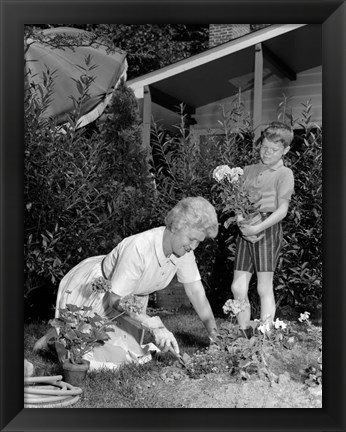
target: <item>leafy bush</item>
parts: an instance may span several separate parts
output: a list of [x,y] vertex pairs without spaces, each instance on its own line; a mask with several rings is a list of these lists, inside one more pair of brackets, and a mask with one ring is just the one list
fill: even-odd
[[307,308],[314,312],[321,307],[322,291],[322,129],[311,122],[311,115],[312,105],[308,100],[303,106],[301,118],[294,122],[299,125],[300,132],[295,138],[287,165],[293,170],[295,177],[295,193],[292,198],[288,215],[283,224],[285,245],[282,252],[278,270],[275,276],[276,289],[279,294],[279,300],[302,309]]
[[180,199],[187,196],[202,196],[214,203],[219,211],[220,231],[217,239],[205,241],[195,252],[196,258],[207,293],[212,306],[218,306],[225,301],[230,285],[229,276],[231,272],[227,250],[230,240],[229,232],[226,233],[223,224],[224,217],[218,207],[218,198],[212,189],[215,182],[212,178],[212,172],[216,166],[233,160],[235,164],[242,164],[245,160],[249,160],[248,149],[252,155],[252,132],[249,118],[238,95],[235,99],[231,110],[227,113],[221,106],[220,135],[209,136],[203,146],[195,140],[189,128],[188,118],[184,111],[184,104],[180,105],[180,124],[176,125],[177,133],[173,135],[168,135],[161,126],[155,123],[153,124],[151,141],[153,155],[152,168],[157,188],[156,194],[152,198],[153,218],[162,220],[167,211]]
[[[178,133],[173,136],[169,135],[155,123],[152,132],[153,170],[157,187],[156,195],[152,200],[152,206],[161,218],[171,206],[182,197],[190,195],[201,195],[210,200],[216,207],[220,223],[219,234],[216,240],[202,245],[195,251],[197,260],[212,308],[217,312],[228,297],[233,276],[233,264],[235,253],[236,226],[232,225],[226,228],[224,223],[229,216],[223,213],[224,204],[217,193],[211,173],[216,166],[224,164],[241,167],[258,162],[259,156],[249,115],[246,111],[238,94],[234,99],[228,112],[221,106],[220,125],[220,134],[209,136],[203,146],[195,141],[187,126],[187,120],[183,105],[180,108],[181,122],[177,127]],[[295,193],[291,201],[289,213],[283,222],[284,234],[284,246],[278,268],[275,274],[275,287],[278,305],[290,305],[302,308],[320,306],[322,294],[321,287],[322,250],[321,246],[322,230],[322,186],[321,182],[322,160],[322,131],[318,126],[311,123],[311,114],[312,106],[310,101],[303,105],[301,119],[293,119],[289,105],[289,99],[284,97],[278,108],[278,119],[287,122],[296,127],[296,133],[292,148],[286,158],[286,165],[292,168],[295,176]],[[250,294],[253,312],[258,311],[257,295],[251,289]],[[249,287],[254,287],[256,280],[254,276]]]
[[42,83],[34,87],[25,86],[25,155],[24,173],[25,225],[25,279],[24,294],[27,306],[32,307],[36,301],[35,316],[42,311],[42,299],[52,302],[59,280],[70,268],[88,256],[106,253],[124,237],[142,230],[147,219],[147,197],[153,193],[147,163],[148,154],[141,147],[141,133],[134,94],[123,84],[117,88],[105,122],[97,124],[94,131],[87,133],[86,128],[76,129],[82,100],[88,96],[88,86],[92,78],[90,58],[86,58],[86,72],[76,84],[81,97],[74,101],[75,110],[69,115],[69,123],[58,128],[53,119],[42,120],[41,114],[49,105],[54,89],[54,74],[48,70],[43,74]]
[[[42,298],[53,300],[59,280],[73,266],[88,256],[106,253],[124,237],[161,224],[168,210],[180,199],[187,196],[203,196],[213,202],[219,214],[220,227],[217,239],[206,242],[196,250],[196,257],[208,296],[215,311],[219,311],[230,293],[237,231],[235,226],[224,227],[226,216],[221,212],[222,202],[213,189],[212,172],[216,166],[224,164],[241,167],[256,162],[257,154],[251,120],[238,95],[233,100],[229,112],[220,107],[220,134],[208,136],[203,144],[193,139],[184,106],[180,106],[181,121],[175,135],[169,135],[157,124],[152,125],[151,152],[142,148],[140,123],[134,93],[122,83],[116,91],[105,120],[95,122],[92,128],[76,129],[82,100],[87,97],[94,67],[90,58],[86,58],[81,79],[75,82],[81,96],[74,101],[75,110],[69,115],[69,124],[58,128],[53,119],[42,120],[41,114],[49,105],[54,91],[54,73],[48,70],[43,74],[41,83],[35,87],[25,86],[24,190],[25,204],[25,283],[24,292],[27,305],[32,306],[37,300],[35,316],[42,307]],[[322,153],[322,130],[311,123],[311,103],[304,104],[301,119],[293,119],[286,100],[279,105],[278,118],[293,125],[298,124],[300,131],[287,158],[287,163],[295,173],[296,188],[284,226],[285,245],[275,277],[278,302],[282,305],[289,304],[303,308],[320,303],[322,294],[321,269],[322,204],[321,181]],[[39,299],[34,300],[36,291]]]

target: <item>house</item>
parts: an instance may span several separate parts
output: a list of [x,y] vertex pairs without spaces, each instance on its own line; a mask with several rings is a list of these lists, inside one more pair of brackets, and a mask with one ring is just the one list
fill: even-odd
[[[180,120],[177,107],[183,102],[189,119],[190,131],[202,146],[203,136],[220,133],[219,123],[222,105],[228,110],[238,93],[246,109],[251,114],[255,135],[259,135],[262,126],[276,119],[278,106],[284,97],[289,98],[289,104],[294,118],[301,116],[302,104],[310,100],[313,107],[310,121],[322,125],[322,29],[320,24],[284,24],[268,25],[250,33],[250,24],[210,24],[210,32],[209,49],[203,52],[127,82],[128,86],[133,89],[138,100],[143,122],[143,145],[150,146],[150,131],[152,118],[167,130],[175,131],[174,125],[179,124]],[[156,305],[168,309],[174,309],[182,305],[188,305],[188,301],[179,283],[174,279],[168,288],[157,294]]]
[[311,121],[321,125],[322,121],[322,24],[282,24],[268,25],[250,33],[250,24],[210,24],[210,48],[206,51],[129,81],[128,86],[133,89],[138,100],[143,122],[143,144],[149,146],[151,118],[168,130],[175,130],[174,125],[179,124],[178,106],[183,103],[190,120],[190,129],[198,140],[200,136],[216,133],[220,116],[220,106],[224,104],[225,110],[239,92],[242,101],[251,115],[256,134],[260,134],[261,126],[277,118],[277,110],[284,97],[289,98],[289,105],[292,110],[293,117],[299,117],[304,103],[311,99],[313,109]]

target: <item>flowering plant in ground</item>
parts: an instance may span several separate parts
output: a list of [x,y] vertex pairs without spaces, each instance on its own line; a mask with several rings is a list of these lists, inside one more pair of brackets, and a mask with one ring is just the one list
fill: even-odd
[[[281,352],[293,349],[298,340],[302,340],[305,330],[301,333],[301,322],[309,329],[308,313],[302,314],[304,318],[296,323],[278,318],[274,320],[269,317],[250,321],[250,328],[242,332],[235,321],[238,314],[250,306],[246,300],[228,299],[223,307],[224,313],[229,316],[230,320],[220,325],[217,343],[203,350],[198,351],[186,361],[186,371],[191,378],[196,378],[209,373],[226,373],[244,380],[251,379],[254,375],[264,379],[268,379],[271,383],[278,380],[278,376],[271,371],[271,356]],[[318,365],[310,365],[302,374],[302,378],[307,385],[318,385],[321,381],[321,373],[322,367]],[[318,333],[308,340],[319,343]]]
[[304,313],[300,313],[298,320],[301,324],[305,326],[307,332],[313,335],[313,337],[317,342],[319,346],[319,350],[321,354],[317,360],[317,363],[313,365],[309,365],[305,370],[301,371],[303,376],[305,377],[304,383],[310,387],[315,387],[322,384],[322,337],[321,330],[313,326],[310,320],[310,313],[305,311]]
[[229,314],[232,316],[236,317],[237,314],[243,311],[245,311],[246,308],[250,307],[249,303],[244,299],[230,299],[225,302],[225,303],[223,307],[223,311],[225,314]]
[[246,219],[256,212],[258,207],[258,202],[261,196],[254,190],[245,188],[245,183],[243,175],[244,173],[243,169],[239,167],[231,168],[227,165],[220,165],[213,170],[212,177],[217,183],[218,195],[223,207],[222,212],[228,214],[233,212],[234,216],[229,217],[226,223],[226,228],[232,223],[238,220],[239,216]]
[[298,317],[298,321],[307,323],[308,325],[310,317],[310,313],[305,311],[304,313],[301,313],[299,319]]

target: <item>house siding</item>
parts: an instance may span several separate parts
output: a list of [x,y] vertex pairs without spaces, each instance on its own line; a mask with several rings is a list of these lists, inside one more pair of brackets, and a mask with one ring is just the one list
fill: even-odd
[[192,306],[185,292],[184,288],[182,284],[178,282],[175,276],[171,283],[163,290],[155,292],[155,307],[164,309],[169,310],[176,310],[183,306],[186,307],[192,307]]
[[[284,95],[288,99],[288,105],[292,110],[293,118],[300,118],[303,107],[302,104],[310,100],[312,107],[312,116],[311,121],[321,125],[322,123],[322,66],[299,73],[295,81],[290,81],[286,79],[274,81],[263,86],[262,124],[266,124],[276,119],[278,106],[283,101]],[[226,110],[230,109],[230,105],[233,98],[227,98],[213,103],[197,109],[195,117],[197,124],[193,127],[196,132],[210,128],[214,130],[218,128],[218,120],[220,120],[220,105],[224,105]],[[247,111],[253,113],[253,89],[242,93],[241,97]]]

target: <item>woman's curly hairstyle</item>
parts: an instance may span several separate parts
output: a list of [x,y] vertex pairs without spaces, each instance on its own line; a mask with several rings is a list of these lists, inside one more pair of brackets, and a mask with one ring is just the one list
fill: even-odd
[[170,210],[165,219],[166,227],[172,232],[176,232],[186,228],[189,229],[194,229],[203,232],[206,237],[215,238],[218,233],[218,223],[216,211],[213,205],[209,201],[202,197],[188,197],[181,200]]

